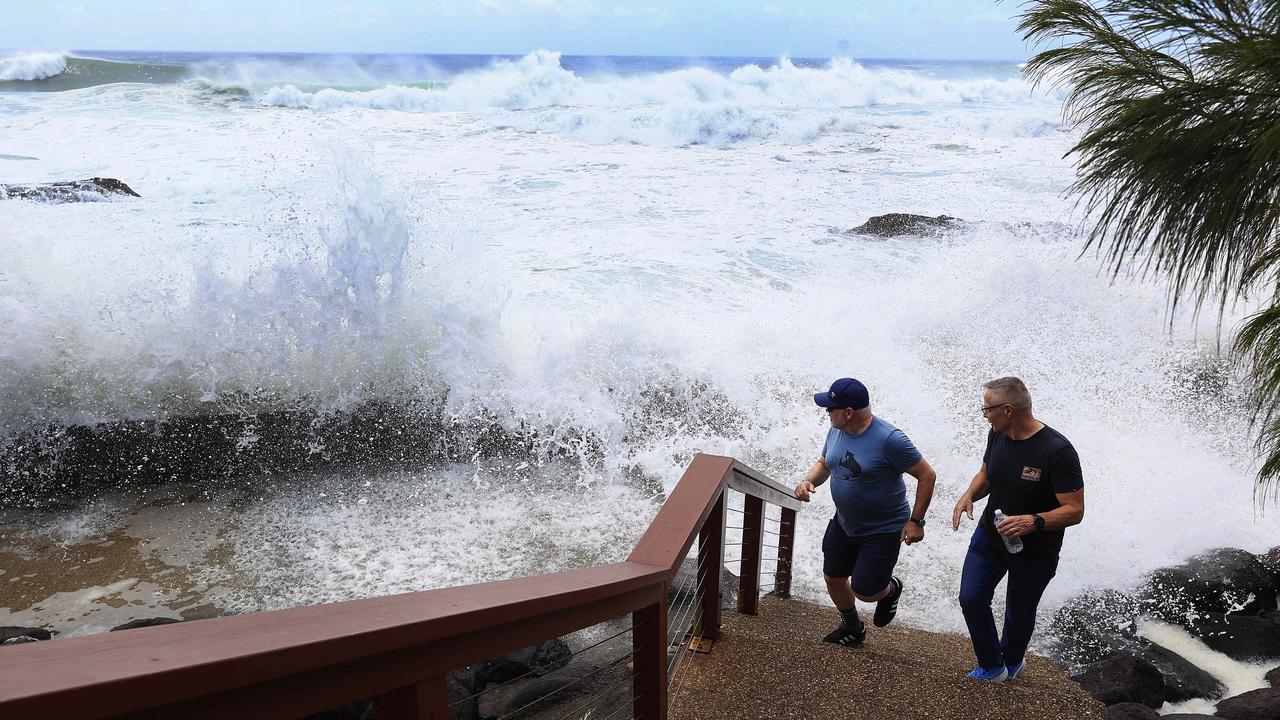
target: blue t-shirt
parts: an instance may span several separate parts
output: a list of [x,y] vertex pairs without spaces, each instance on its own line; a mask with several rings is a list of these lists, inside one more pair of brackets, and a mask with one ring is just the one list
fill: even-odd
[[871,424],[859,435],[851,435],[837,428],[830,428],[823,450],[824,461],[830,473],[831,493],[837,509],[837,520],[848,536],[857,537],[900,532],[911,515],[902,473],[920,461],[923,456],[902,431],[878,417],[873,417]]

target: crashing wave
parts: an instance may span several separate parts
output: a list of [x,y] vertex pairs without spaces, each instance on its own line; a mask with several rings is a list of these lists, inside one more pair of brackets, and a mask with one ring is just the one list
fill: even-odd
[[626,141],[657,145],[725,144],[767,137],[791,143],[808,143],[830,128],[848,125],[841,113],[842,109],[923,104],[952,104],[1026,101],[1034,95],[1031,87],[1020,79],[940,80],[900,69],[869,69],[849,59],[838,58],[819,68],[797,66],[785,57],[775,66],[744,65],[726,75],[698,67],[631,77],[582,77],[562,66],[560,53],[540,50],[515,61],[500,60],[484,70],[461,74],[448,84],[430,87],[393,85],[358,91],[330,88],[307,90],[293,84],[270,88],[258,98],[263,105],[324,110],[359,108],[413,112],[465,112],[499,114],[493,125],[529,131],[546,131],[572,135],[594,142]]
[[0,81],[27,81],[40,80],[60,75],[66,70],[68,57],[65,53],[55,52],[26,52],[0,58]]
[[516,61],[501,60],[482,71],[464,73],[440,89],[390,85],[374,90],[352,92],[330,88],[307,92],[292,84],[270,89],[260,97],[262,104],[327,110],[352,107],[429,112],[481,110],[491,108],[522,110],[564,106],[613,108],[646,105],[732,104],[753,107],[796,108],[839,108],[926,103],[1012,102],[1030,99],[1033,89],[1022,79],[986,79],[954,80],[930,78],[905,70],[867,68],[847,58],[835,58],[822,68],[801,67],[783,57],[776,66],[743,65],[726,76],[698,66],[665,73],[628,77],[607,76],[590,80],[562,67],[560,53],[540,49]]

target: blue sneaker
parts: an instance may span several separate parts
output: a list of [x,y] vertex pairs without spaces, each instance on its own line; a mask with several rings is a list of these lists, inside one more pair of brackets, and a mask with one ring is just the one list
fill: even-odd
[[968,677],[980,680],[995,682],[1001,682],[1005,680],[1007,676],[1007,669],[1002,665],[996,669],[987,670],[979,666],[967,674]]
[[1025,660],[1015,664],[1017,665],[1006,666],[1007,676],[1006,680],[1012,680],[1016,678],[1024,668],[1025,664]]

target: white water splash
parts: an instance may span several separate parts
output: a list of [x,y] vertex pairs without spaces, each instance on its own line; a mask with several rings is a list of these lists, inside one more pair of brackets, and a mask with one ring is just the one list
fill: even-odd
[[66,70],[68,53],[54,52],[21,52],[6,56],[0,56],[0,81],[28,81],[44,79],[58,75]]

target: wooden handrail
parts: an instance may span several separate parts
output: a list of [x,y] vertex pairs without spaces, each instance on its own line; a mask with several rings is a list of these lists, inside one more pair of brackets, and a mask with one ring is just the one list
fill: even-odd
[[0,648],[0,718],[95,718],[125,715],[172,718],[295,717],[366,697],[377,697],[379,720],[389,717],[435,717],[443,711],[443,677],[448,671],[633,612],[637,685],[650,664],[649,687],[662,685],[661,704],[636,705],[636,717],[665,716],[665,662],[666,596],[671,577],[730,486],[783,508],[793,518],[799,503],[778,484],[730,458],[697,454],[626,562],[510,580],[92,635]]

